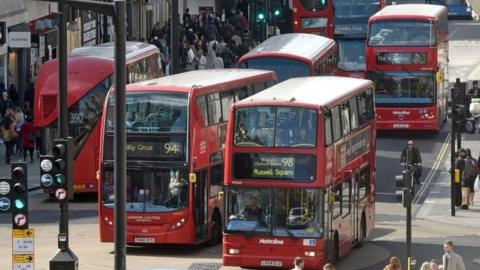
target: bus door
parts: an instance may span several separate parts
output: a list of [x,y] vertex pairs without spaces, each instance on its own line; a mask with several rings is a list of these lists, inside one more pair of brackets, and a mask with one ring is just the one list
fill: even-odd
[[207,232],[207,196],[207,169],[203,169],[203,170],[196,172],[196,182],[192,183],[193,193],[194,198],[193,199],[194,206],[193,207],[194,214],[195,232],[195,238],[196,242],[206,240]]

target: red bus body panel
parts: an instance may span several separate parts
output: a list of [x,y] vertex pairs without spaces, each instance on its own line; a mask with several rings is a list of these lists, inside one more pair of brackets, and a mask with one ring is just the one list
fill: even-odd
[[[113,61],[105,58],[97,58],[85,56],[79,56],[77,57],[71,57],[67,59],[68,71],[67,77],[68,83],[68,89],[67,102],[68,108],[72,106],[98,84],[104,80],[113,73]],[[35,87],[35,92],[34,115],[34,125],[38,128],[46,127],[57,121],[58,117],[57,103],[58,91],[58,75],[57,68],[58,64],[57,60],[52,60],[42,64]],[[99,128],[97,124],[76,158],[74,164],[74,188],[75,192],[97,192],[96,174],[98,161],[98,154],[99,138],[98,136]]]
[[[305,148],[263,147],[243,147],[234,145],[235,121],[229,121],[227,131],[225,158],[225,187],[291,188],[318,188],[326,190],[345,181],[345,177],[350,176],[369,166],[370,188],[369,195],[360,200],[356,205],[357,216],[354,217],[351,210],[349,215],[339,217],[332,220],[328,218],[332,225],[328,232],[324,226],[323,237],[308,238],[308,236],[295,238],[270,235],[261,236],[254,234],[250,236],[234,233],[224,232],[223,243],[223,265],[228,266],[235,266],[254,269],[263,268],[290,269],[294,267],[293,259],[298,256],[305,260],[305,269],[321,269],[326,262],[334,260],[329,251],[328,243],[332,241],[334,232],[339,236],[339,254],[342,258],[357,244],[359,231],[360,216],[365,213],[366,231],[367,235],[373,230],[375,223],[375,189],[376,177],[375,170],[376,132],[374,120],[370,120],[349,134],[329,146],[325,146],[325,137],[323,131],[317,134],[317,147]],[[233,178],[233,154],[244,153],[265,153],[314,154],[316,158],[316,180],[309,182],[254,180],[244,179],[240,180]],[[236,110],[240,108],[252,106],[288,106],[312,109],[318,112],[317,125],[317,130],[324,130],[324,114],[332,106],[345,102],[345,97],[333,101],[327,105],[314,105],[295,100],[293,94],[294,105],[280,97],[277,101],[254,99],[234,104],[231,110],[230,119],[234,119]],[[354,158],[345,162],[347,145],[358,143],[360,136],[367,139],[365,151]],[[278,265],[262,266],[262,261],[272,262]],[[239,254],[230,254],[230,249],[237,249]],[[306,252],[314,252],[315,256],[306,256]],[[327,217],[325,213],[323,223],[327,222]],[[358,224],[353,227],[354,219]]]
[[[333,12],[333,4],[332,0],[327,0],[327,7],[321,10],[313,11],[305,9],[299,0],[293,0],[292,4],[293,6],[293,33],[305,33],[316,34],[328,37],[332,39],[334,35]],[[326,27],[318,28],[308,28],[302,27],[302,18],[327,18],[327,23]]]
[[[446,9],[429,12],[428,5],[399,5],[402,6],[426,6],[424,10],[420,9],[414,10],[415,14],[409,14],[405,11],[399,11],[398,14],[386,10],[396,6],[387,6],[385,9],[378,12],[369,19],[369,25],[375,22],[392,21],[432,21],[436,24],[437,32],[435,33],[437,42],[436,47],[424,46],[369,46],[367,35],[366,54],[366,58],[367,78],[369,72],[377,71],[390,72],[388,71],[411,72],[431,72],[437,77],[439,73],[443,74],[442,77],[449,76],[444,74],[445,69],[448,75],[448,38],[447,34],[439,30],[438,20],[444,15],[446,19]],[[446,120],[447,114],[447,97],[446,86],[436,78],[435,87],[435,101],[433,105],[429,106],[394,106],[390,107],[381,105],[376,105],[376,110],[377,118],[376,125],[379,130],[419,130],[438,131]],[[399,53],[425,53],[427,62],[423,64],[377,64],[377,54],[382,52]],[[421,15],[422,12],[429,15]]]
[[[152,92],[156,91],[178,93],[185,93],[189,94],[188,107],[188,156],[188,168],[190,173],[211,167],[211,154],[223,151],[225,141],[221,140],[225,135],[226,124],[219,124],[204,127],[202,124],[204,120],[196,103],[196,97],[222,90],[236,89],[247,85],[276,79],[274,72],[256,70],[258,74],[247,79],[239,79],[211,85],[195,85],[191,87],[177,86],[175,81],[168,85],[151,85],[147,83],[142,85],[135,84],[127,85],[126,92]],[[206,189],[208,206],[206,211],[207,229],[205,237],[200,240],[195,237],[196,226],[194,219],[195,211],[193,183],[189,183],[188,198],[188,208],[172,212],[158,213],[141,213],[127,212],[127,244],[139,244],[134,238],[154,238],[153,244],[199,244],[212,239],[212,220],[215,211],[219,211],[223,218],[223,201],[220,195],[210,197],[210,184],[208,179]],[[113,224],[114,214],[112,210],[102,206],[101,189],[101,181],[98,188],[100,242],[114,242],[114,229]],[[100,127],[99,167],[103,161],[104,124]],[[111,88],[105,100],[104,111],[107,111],[108,97],[115,91]],[[101,123],[106,123],[106,116],[104,112]],[[99,181],[103,180],[102,170],[100,170]],[[172,227],[180,222],[181,226]],[[213,76],[211,80],[219,80]],[[232,72],[238,71],[232,68]]]

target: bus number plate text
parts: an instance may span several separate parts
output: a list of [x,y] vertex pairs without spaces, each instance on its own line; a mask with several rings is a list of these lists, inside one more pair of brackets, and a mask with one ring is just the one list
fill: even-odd
[[282,261],[277,261],[265,260],[261,260],[260,264],[261,266],[274,267],[282,267],[283,265]]
[[155,239],[152,237],[136,237],[134,240],[135,243],[155,243]]
[[409,124],[393,124],[393,128],[409,128]]

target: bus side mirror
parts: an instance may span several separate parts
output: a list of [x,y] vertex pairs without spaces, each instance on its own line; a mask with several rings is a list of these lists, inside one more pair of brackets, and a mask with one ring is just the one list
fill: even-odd
[[189,176],[189,182],[192,183],[196,183],[196,174],[194,173],[190,173]]

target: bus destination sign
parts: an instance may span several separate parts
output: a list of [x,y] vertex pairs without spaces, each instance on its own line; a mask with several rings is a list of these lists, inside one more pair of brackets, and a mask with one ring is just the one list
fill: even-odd
[[377,64],[382,65],[404,64],[408,65],[410,64],[414,65],[427,64],[427,53],[423,52],[378,52],[376,58]]
[[316,167],[316,156],[308,154],[264,153],[235,153],[233,163],[233,174],[234,178],[239,179],[264,180],[277,180],[300,181],[312,181],[315,179]]
[[126,147],[127,155],[130,159],[130,157],[179,157],[184,155],[183,150],[183,144],[176,142],[158,142],[146,141],[142,142],[136,141],[128,141]]
[[283,155],[285,156],[277,155],[258,155],[257,159],[253,161],[252,172],[252,178],[278,179],[295,179],[295,157],[290,155]]

